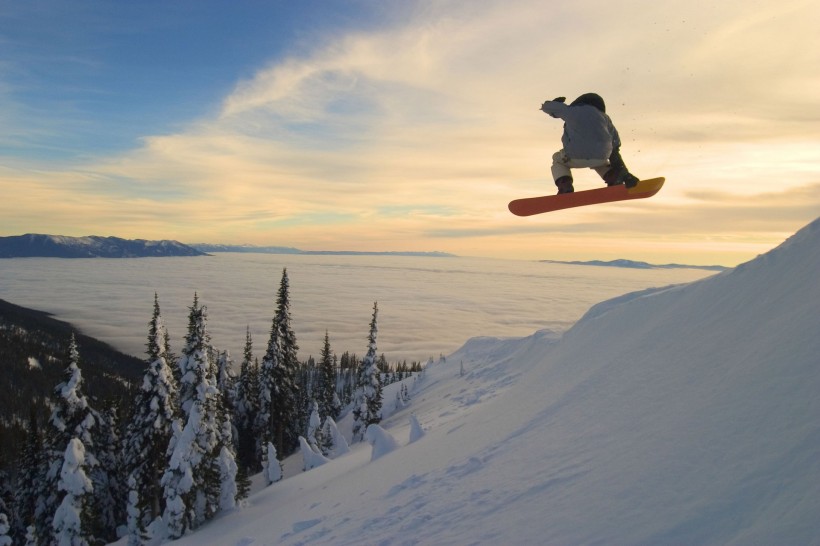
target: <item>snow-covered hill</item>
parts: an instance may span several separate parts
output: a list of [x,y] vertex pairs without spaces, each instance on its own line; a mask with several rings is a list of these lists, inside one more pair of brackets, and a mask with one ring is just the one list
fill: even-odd
[[[820,226],[818,219],[774,250],[734,269],[692,284],[631,294],[598,305],[563,336],[544,331],[522,339],[473,339],[444,362],[432,365],[415,387],[412,403],[383,422],[400,447],[372,462],[369,445],[355,444],[352,452],[321,467],[291,477],[251,496],[249,506],[227,513],[181,541],[179,545],[366,544],[820,544]],[[409,444],[411,411],[427,433]]]

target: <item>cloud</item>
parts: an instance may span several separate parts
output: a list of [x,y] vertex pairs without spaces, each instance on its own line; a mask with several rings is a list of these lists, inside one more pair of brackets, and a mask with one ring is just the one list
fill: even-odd
[[[769,208],[789,232],[818,215],[816,199],[792,204],[789,191],[817,183],[820,137],[816,136],[818,79],[806,66],[817,66],[820,44],[809,24],[820,12],[813,2],[791,1],[753,8],[737,0],[704,6],[667,1],[610,3],[589,0],[548,6],[540,2],[418,2],[402,21],[366,31],[346,31],[273,60],[233,88],[212,115],[193,120],[169,134],[143,136],[138,147],[120,154],[94,157],[83,164],[53,164],[48,171],[20,166],[7,170],[0,183],[18,206],[0,205],[8,230],[46,224],[65,234],[68,228],[144,237],[172,237],[190,241],[249,242],[322,248],[435,250],[509,256],[548,249],[555,240],[536,236],[545,224],[573,237],[636,233],[637,219],[655,228],[639,237],[649,240],[668,230],[679,238],[708,232],[758,234],[768,242],[771,225],[750,219]],[[626,161],[638,175],[666,175],[669,181],[662,194],[641,206],[582,210],[527,224],[507,214],[506,203],[516,197],[553,192],[548,159],[560,145],[561,124],[536,110],[543,99],[593,90],[603,94],[622,136]],[[588,171],[577,172],[578,188],[594,187],[601,182]]]

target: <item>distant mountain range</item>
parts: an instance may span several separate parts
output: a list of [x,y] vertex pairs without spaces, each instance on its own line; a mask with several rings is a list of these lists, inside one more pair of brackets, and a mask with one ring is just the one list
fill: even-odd
[[27,234],[18,236],[0,237],[0,258],[41,257],[82,258],[120,258],[186,256],[202,256],[206,253],[176,241],[167,240],[153,241],[139,239],[131,240],[114,237],[88,236],[84,237],[73,237],[37,234]]
[[227,245],[200,243],[190,245],[194,248],[206,253],[218,253],[222,252],[245,253],[285,254],[304,255],[326,255],[377,256],[408,256],[431,257],[458,257],[451,253],[438,252],[386,251],[316,251],[302,250],[291,247],[269,246],[239,245]]
[[201,243],[188,245],[172,240],[163,240],[157,241],[138,239],[132,240],[115,237],[92,236],[80,237],[72,237],[56,235],[26,234],[27,235],[0,237],[0,258],[47,257],[74,258],[121,258],[187,256],[206,256],[212,253],[255,253],[300,255],[403,256],[438,257],[456,257],[456,255],[442,252],[366,251],[311,251],[279,246],[228,245]]
[[670,264],[658,265],[640,261],[635,261],[623,259],[607,261],[594,260],[590,261],[567,261],[541,260],[540,263],[552,263],[580,265],[615,267],[638,269],[697,269],[713,271],[724,271],[732,268],[717,265],[703,266],[679,264]]
[[[444,252],[382,251],[367,251],[303,250],[293,247],[273,246],[235,245],[200,243],[187,245],[174,240],[163,240],[157,241],[96,236],[72,237],[55,235],[28,234],[17,236],[0,237],[0,258],[45,257],[76,258],[116,258],[194,256],[206,256],[212,253],[252,253],[306,255],[364,256],[400,256],[453,258],[457,255]],[[702,266],[679,264],[656,265],[645,262],[622,259],[607,261],[596,260],[588,261],[570,261],[540,260],[541,263],[550,263],[615,267],[639,269],[699,269],[713,271],[723,271],[731,268],[717,265]]]

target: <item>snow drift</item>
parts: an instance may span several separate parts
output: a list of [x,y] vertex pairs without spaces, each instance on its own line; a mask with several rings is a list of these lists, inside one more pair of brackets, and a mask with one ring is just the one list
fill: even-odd
[[[252,496],[247,507],[229,512],[179,544],[294,544],[820,544],[820,277],[820,223],[818,219],[774,250],[739,267],[695,283],[631,294],[598,305],[562,336],[544,331],[522,339],[473,339],[444,362],[431,366],[413,390],[411,403],[381,423],[401,445],[371,463],[370,446],[356,443],[348,454],[311,471],[288,478]],[[414,413],[426,434],[408,443],[410,415]]]

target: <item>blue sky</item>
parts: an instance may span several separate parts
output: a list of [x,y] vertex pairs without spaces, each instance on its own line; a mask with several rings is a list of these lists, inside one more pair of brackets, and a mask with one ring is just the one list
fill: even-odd
[[16,148],[23,155],[51,159],[62,154],[66,157],[132,148],[143,135],[170,133],[186,122],[214,111],[237,83],[274,59],[298,52],[304,45],[350,28],[367,28],[376,15],[359,2],[286,1],[218,2],[149,0],[140,2],[58,1],[4,2],[0,15],[4,100],[12,103],[12,115],[18,116],[18,124],[52,129],[28,134],[22,140],[5,140],[4,145]]
[[[245,243],[313,249],[447,251],[455,254],[535,259],[628,259],[734,264],[764,252],[820,214],[820,81],[813,67],[820,66],[819,8],[814,1],[787,0],[777,3],[733,0],[705,5],[670,0],[609,2],[598,0],[558,3],[538,0],[287,2],[86,2],[31,1],[0,4],[0,235],[43,233],[177,239],[184,242]],[[573,96],[592,90],[602,94],[624,142],[622,153],[633,171],[643,178],[667,176],[667,186],[652,200],[582,209],[527,219],[510,216],[505,205],[513,198],[555,192],[549,174],[550,157],[560,147],[561,123],[537,111],[542,101],[558,95]],[[598,187],[602,182],[589,170],[576,171],[576,189]]]

